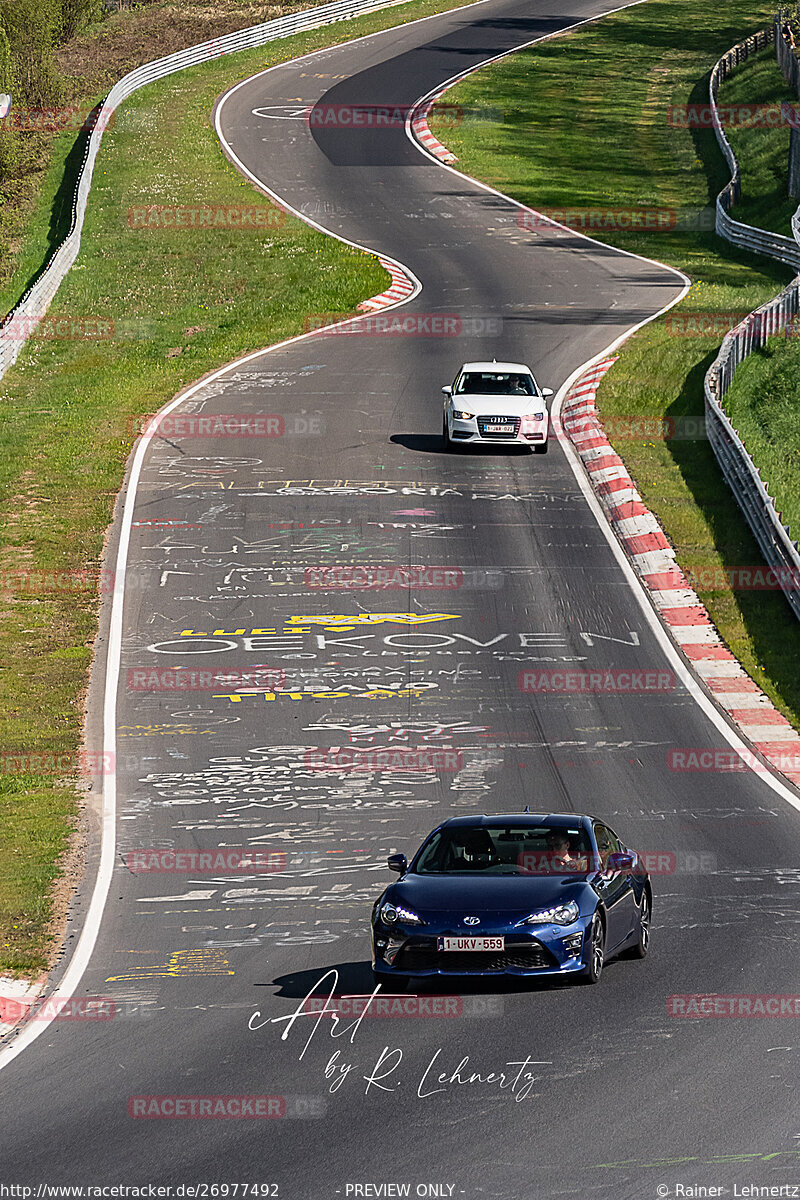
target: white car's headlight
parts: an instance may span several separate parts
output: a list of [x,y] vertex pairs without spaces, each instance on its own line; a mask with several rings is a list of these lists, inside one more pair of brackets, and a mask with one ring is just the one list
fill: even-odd
[[465,420],[469,420],[473,419],[474,414],[468,411],[455,409],[453,411],[453,417],[456,419]]
[[579,917],[579,905],[572,900],[562,905],[558,905],[533,913],[518,924],[522,925],[531,924],[553,924],[568,925],[574,922]]
[[543,412],[536,412],[527,414],[522,418],[525,420],[541,421],[544,420],[546,414]]
[[400,922],[407,924],[423,924],[425,923],[420,916],[413,911],[399,905],[394,905],[386,901],[380,908],[379,914],[383,922],[391,925]]

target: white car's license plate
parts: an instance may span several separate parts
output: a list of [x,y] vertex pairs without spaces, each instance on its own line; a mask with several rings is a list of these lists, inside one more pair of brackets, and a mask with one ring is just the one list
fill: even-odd
[[508,424],[486,424],[484,431],[487,433],[514,434],[515,430],[514,425]]
[[503,936],[493,937],[459,937],[445,936],[438,939],[438,951],[503,951],[505,947],[505,940]]

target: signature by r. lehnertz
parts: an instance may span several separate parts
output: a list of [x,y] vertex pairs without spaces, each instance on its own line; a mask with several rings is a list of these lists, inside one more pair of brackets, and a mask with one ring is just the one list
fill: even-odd
[[[444,1066],[444,1047],[439,1047],[413,1076],[416,1081],[416,1097],[423,1099],[457,1088],[472,1088],[502,1092],[521,1102],[530,1096],[538,1080],[534,1067],[551,1065],[549,1061],[536,1060],[529,1055],[505,1062],[501,1069],[479,1070],[470,1065],[471,1055],[464,1054],[456,1066]],[[281,1040],[287,1041],[298,1022],[311,1018],[313,1025],[299,1053],[299,1061],[304,1058],[324,1020],[329,1027],[329,1038],[345,1038],[345,1046],[354,1046],[362,1022],[368,1014],[370,1002],[381,992],[377,986],[358,1017],[347,1025],[329,1004],[336,992],[339,975],[335,968],[320,977],[294,1011],[284,1016],[263,1017],[260,1011],[254,1012],[247,1023],[250,1031],[257,1031],[271,1025],[283,1025]],[[405,1051],[400,1047],[386,1044],[372,1062],[355,1061],[349,1050],[336,1048],[323,1067],[329,1093],[335,1093],[344,1087],[364,1084],[364,1093],[397,1091],[404,1081]],[[308,1005],[312,997],[319,1002],[320,988],[330,980],[330,990],[322,1007]]]

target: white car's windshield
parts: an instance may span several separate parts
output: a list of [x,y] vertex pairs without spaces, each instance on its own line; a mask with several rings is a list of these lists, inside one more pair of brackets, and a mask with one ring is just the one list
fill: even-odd
[[455,389],[456,394],[523,395],[537,395],[531,375],[518,373],[480,372],[465,372],[460,378]]

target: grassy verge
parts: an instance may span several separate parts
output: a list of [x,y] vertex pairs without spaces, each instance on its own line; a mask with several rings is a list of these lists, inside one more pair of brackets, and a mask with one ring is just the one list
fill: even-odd
[[[0,748],[6,756],[0,775],[0,971],[34,975],[46,965],[52,940],[47,928],[53,913],[50,891],[77,812],[73,769],[82,726],[82,704],[97,619],[97,594],[90,578],[99,566],[104,536],[132,442],[133,419],[154,411],[182,386],[234,357],[302,331],[308,313],[351,313],[360,300],[384,289],[389,279],[374,257],[356,252],[271,208],[223,158],[209,120],[213,100],[226,88],[269,64],[455,6],[450,0],[424,0],[192,69],[137,93],[124,106],[98,157],[79,261],[57,295],[52,314],[102,319],[113,336],[82,340],[34,337],[0,385],[0,722]],[[260,231],[130,228],[128,212],[136,204],[198,205],[209,204],[269,208],[278,223]],[[46,755],[45,769],[25,756]]]
[[[796,539],[800,534],[800,349],[796,338],[772,338],[765,348],[750,357],[737,372],[734,384],[725,399],[725,408],[768,484],[779,511]],[[789,128],[785,126],[777,128],[732,128],[728,135],[741,167],[742,196],[733,213],[737,219],[791,236],[791,218],[798,206],[798,200],[787,195],[789,140]],[[790,95],[770,48],[746,62],[720,92],[724,105],[756,103],[777,110],[784,99],[796,106],[796,99]]]
[[[256,24],[311,7],[326,0],[280,0],[276,3],[244,2],[240,0],[216,0],[212,8],[203,0],[140,0],[134,8],[107,14],[102,21],[87,27],[58,47],[53,60],[59,95],[58,108],[85,115],[107,94],[114,82],[135,67],[181,49]],[[74,180],[82,159],[84,137],[76,132],[60,134],[40,132],[6,133],[0,125],[0,137],[13,138],[16,144],[14,168],[0,172],[0,315],[7,313],[39,272],[68,227]],[[27,109],[26,101],[15,94],[15,110]]]
[[[681,128],[668,122],[669,106],[705,105],[711,66],[729,47],[771,20],[771,6],[748,0],[710,7],[695,0],[652,0],[565,37],[515,55],[470,77],[446,96],[447,102],[500,117],[449,128],[446,116],[430,124],[459,157],[459,167],[536,208],[694,210],[708,207],[728,176],[711,130]],[[679,438],[612,439],[649,507],[656,513],[723,637],[748,671],[785,714],[800,728],[800,628],[780,593],[736,591],[719,583],[720,569],[761,563],[761,556],[723,480],[706,440]],[[674,314],[648,325],[626,343],[613,370],[603,380],[598,399],[600,414],[625,428],[625,418],[656,418],[679,430],[703,418],[703,379],[733,312],[742,316],[779,291],[791,277],[787,269],[735,250],[709,231],[676,228],[626,232],[608,222],[595,232],[605,241],[679,267],[694,281],[688,295]],[[717,323],[717,334],[697,337],[698,322],[680,319],[700,313],[708,324]],[[731,89],[746,88],[746,67],[731,82]]]
[[[732,214],[737,220],[791,236],[791,218],[799,203],[787,194],[789,142],[790,131],[788,124],[775,126],[756,124],[752,126],[734,124],[725,131],[741,168],[741,198]],[[777,63],[774,48],[769,47],[745,61],[720,88],[719,104],[726,107],[762,106],[774,113],[779,112],[782,100],[797,106],[797,101],[784,80]]]

